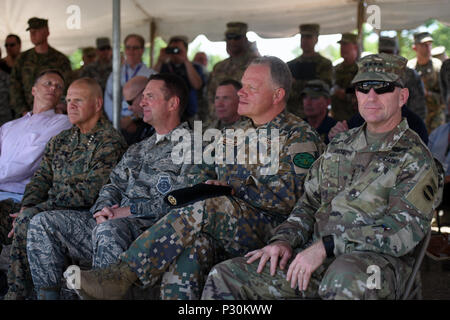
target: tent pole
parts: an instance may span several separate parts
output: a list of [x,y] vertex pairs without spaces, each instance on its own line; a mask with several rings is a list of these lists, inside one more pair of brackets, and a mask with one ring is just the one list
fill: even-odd
[[122,99],[121,94],[120,71],[121,60],[120,53],[120,37],[121,39],[120,28],[121,24],[120,17],[120,0],[113,0],[113,125],[118,131],[120,128],[120,123],[121,105]]
[[364,49],[364,46],[363,41],[364,43],[363,25],[365,18],[366,3],[365,0],[360,0],[358,1],[357,14],[357,23],[358,41],[358,45],[360,53],[362,53]]
[[154,57],[154,46],[156,31],[156,24],[153,19],[152,19],[150,23],[150,53],[149,51],[150,57],[150,65],[151,69],[153,67]]

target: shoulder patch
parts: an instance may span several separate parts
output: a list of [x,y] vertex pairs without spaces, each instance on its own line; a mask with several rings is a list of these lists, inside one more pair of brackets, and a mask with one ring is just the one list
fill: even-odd
[[414,187],[406,196],[406,200],[415,206],[419,210],[424,213],[428,214],[433,208],[435,204],[439,189],[437,184],[435,180],[435,176],[432,170],[430,170]]
[[309,169],[316,159],[315,160],[314,156],[309,153],[298,153],[294,156],[293,160],[294,164],[299,167],[305,169]]
[[170,178],[169,176],[160,176],[157,183],[156,187],[159,192],[164,195],[168,193],[172,188]]

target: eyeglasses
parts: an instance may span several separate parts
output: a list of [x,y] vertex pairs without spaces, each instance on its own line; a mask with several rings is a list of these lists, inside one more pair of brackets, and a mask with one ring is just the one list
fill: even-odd
[[130,100],[126,100],[126,101],[129,107],[130,106],[131,106],[136,99],[140,97],[141,97],[142,94],[145,88],[143,88],[135,97]]
[[139,50],[143,48],[139,46],[138,46],[126,46],[125,49],[128,50]]
[[17,45],[16,43],[5,43],[5,47],[8,48],[9,47],[13,47]]
[[226,40],[240,40],[242,37],[242,35],[227,34],[226,36]]
[[365,82],[360,82],[355,85],[356,90],[360,92],[365,94],[369,93],[371,89],[374,89],[375,93],[379,94],[390,93],[394,91],[396,86],[397,87],[403,87],[399,84],[394,82],[376,81],[363,81]]
[[54,86],[56,90],[62,91],[64,88],[61,84],[47,80],[48,81],[43,81],[39,83],[45,87],[49,88],[53,86]]

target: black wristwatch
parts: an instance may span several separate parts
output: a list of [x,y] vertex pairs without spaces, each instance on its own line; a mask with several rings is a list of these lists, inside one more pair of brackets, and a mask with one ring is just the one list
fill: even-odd
[[323,237],[322,236],[322,240],[325,248],[327,258],[331,258],[334,257],[334,239],[332,235],[328,235]]

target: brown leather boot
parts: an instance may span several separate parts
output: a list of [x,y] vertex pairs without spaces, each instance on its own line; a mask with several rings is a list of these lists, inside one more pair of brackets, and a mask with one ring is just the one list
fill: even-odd
[[81,299],[89,300],[93,299],[106,300],[119,300],[123,298],[129,289],[138,278],[137,276],[125,262],[118,262],[120,263],[111,265],[103,269],[95,269],[87,271],[80,271],[80,289],[75,289],[75,290]]

